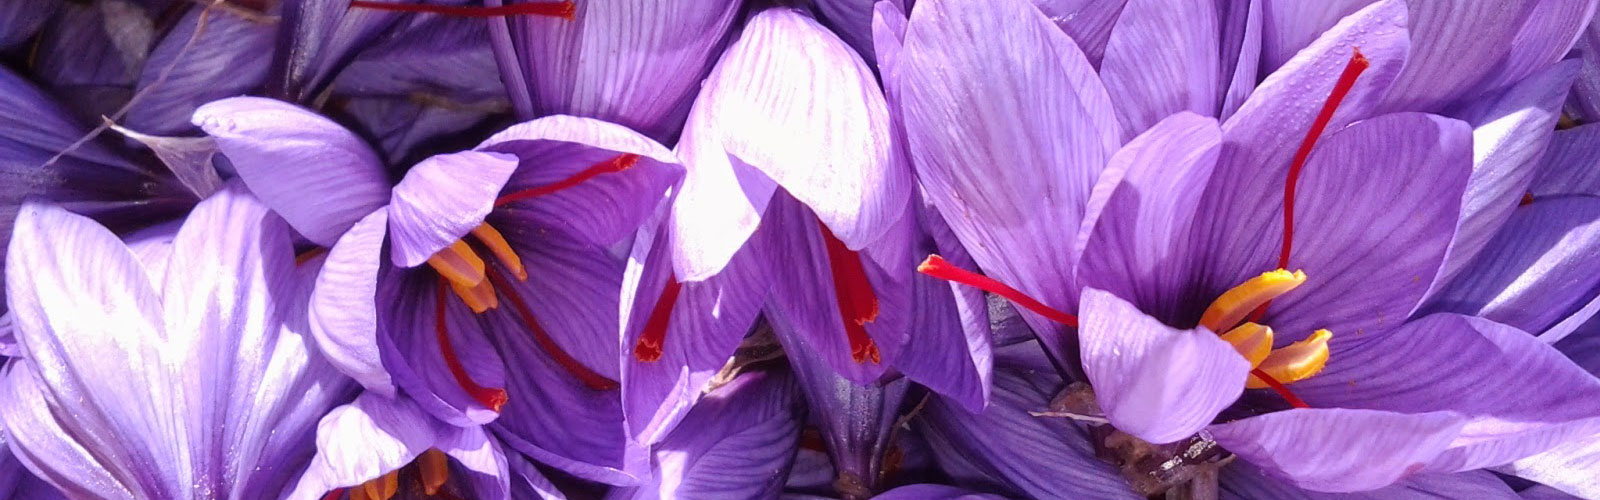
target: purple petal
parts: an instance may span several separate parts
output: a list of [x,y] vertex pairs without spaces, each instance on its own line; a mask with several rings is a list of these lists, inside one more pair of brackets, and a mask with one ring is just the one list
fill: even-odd
[[1371,410],[1317,408],[1277,412],[1209,427],[1209,431],[1216,442],[1246,461],[1301,488],[1315,491],[1346,492],[1369,490],[1387,486],[1426,467],[1426,463],[1444,451],[1461,433],[1466,422],[1460,415],[1449,412],[1408,414]]
[[351,8],[347,0],[286,0],[282,3],[277,49],[273,53],[272,67],[267,80],[267,95],[297,102],[310,101],[323,92],[357,53],[371,45],[374,40],[407,15],[383,10]]
[[[979,412],[988,404],[993,364],[988,310],[983,291],[974,288],[919,275],[913,277],[912,321],[909,339],[894,366],[912,380],[957,402],[970,411]],[[947,225],[931,206],[917,210],[922,227],[930,235],[916,247],[919,254],[937,253],[953,264],[969,269],[976,266],[957,241]]]
[[1079,427],[1064,419],[1034,417],[1027,412],[1044,409],[1057,388],[1037,386],[1014,373],[997,369],[992,403],[982,414],[973,414],[940,398],[930,399],[916,426],[926,437],[939,464],[966,464],[958,469],[944,466],[958,485],[966,485],[1021,498],[1076,498],[1141,499],[1111,465],[1094,457],[1093,447]]
[[466,151],[431,157],[412,167],[392,192],[388,209],[392,261],[394,265],[407,268],[419,266],[432,256],[459,240],[482,223],[493,208],[496,197],[518,166],[517,157],[506,154]]
[[654,140],[617,125],[592,119],[556,115],[516,125],[483,141],[477,150],[515,155],[521,164],[506,185],[505,193],[555,184],[591,167],[614,161],[627,155],[636,155],[633,166],[622,172],[603,174],[557,192],[521,200],[503,207],[498,211],[510,214],[518,220],[515,224],[528,229],[559,232],[596,245],[611,245],[632,236],[639,226],[660,207],[665,195],[682,177],[682,169],[673,155]]
[[786,196],[775,198],[763,223],[774,226],[765,241],[761,242],[775,266],[786,268],[785,279],[774,287],[765,311],[783,335],[793,335],[795,348],[815,352],[834,371],[850,380],[863,384],[876,380],[895,360],[907,334],[909,302],[911,298],[909,263],[903,269],[886,269],[864,252],[859,256],[878,305],[878,314],[875,320],[862,326],[880,354],[878,359],[856,358],[854,346],[858,341],[852,340],[843,322],[849,320],[841,313],[829,255],[816,218],[799,202]]
[[791,378],[780,373],[753,372],[742,375],[707,395],[688,415],[681,426],[656,447],[656,475],[653,481],[642,486],[627,498],[638,499],[703,498],[771,498],[780,491],[794,458],[801,424],[802,404],[795,384]]
[[691,113],[688,124],[676,150],[687,170],[681,191],[672,205],[671,230],[674,275],[684,281],[701,281],[721,271],[757,230],[777,185],[758,170],[728,154],[719,128],[721,121],[713,112],[709,99],[700,99]]
[[[672,1],[634,0],[617,2],[578,2],[574,19],[533,16],[514,16],[494,19],[490,24],[500,68],[519,116],[524,118],[560,114],[590,117],[617,123],[641,132],[660,141],[670,142],[682,125],[690,101],[726,39],[742,2],[727,0],[678,0]],[[494,0],[488,6],[514,2]]]
[[1081,49],[1090,64],[1100,66],[1116,23],[1128,0],[1030,0],[1034,5],[1051,21],[1072,38]]
[[[193,8],[152,48],[136,87],[141,96],[130,103],[126,123],[130,128],[157,135],[173,135],[191,131],[190,116],[203,104],[222,98],[244,94],[260,86],[266,78],[271,59],[262,55],[271,52],[277,31],[276,26],[220,9]],[[203,15],[206,21],[201,29],[200,20]]]
[[1334,494],[1303,490],[1276,478],[1245,462],[1236,462],[1223,468],[1220,480],[1221,498],[1229,500],[1419,500],[1433,500],[1447,498],[1466,498],[1490,500],[1521,500],[1518,494],[1493,474],[1485,471],[1477,471],[1454,474],[1421,474],[1383,488],[1363,492]]
[[1577,68],[1576,62],[1554,66],[1524,81],[1493,99],[1485,99],[1466,112],[1468,122],[1474,124],[1474,166],[1462,204],[1462,215],[1444,265],[1436,281],[1445,281],[1465,267],[1510,216],[1532,182],[1554,130],[1561,107]]
[[90,452],[73,440],[46,404],[41,404],[49,395],[32,360],[20,359],[7,365],[4,377],[0,382],[0,395],[6,403],[0,405],[0,413],[7,428],[7,440],[16,458],[34,474],[65,494],[90,498],[135,498],[129,486],[119,482],[112,471],[101,466]]
[[[878,63],[875,55],[872,23],[877,5],[875,0],[820,0],[815,3],[816,9],[823,20],[839,38],[857,51],[869,66]],[[894,0],[886,4],[896,9]]]
[[812,422],[817,426],[833,464],[835,485],[863,491],[877,491],[885,467],[884,457],[909,385],[905,380],[883,383],[862,383],[853,381],[834,373],[814,351],[800,347],[800,342],[781,320],[773,320],[772,325],[791,362],[791,367],[807,400]]
[[[897,1],[878,1],[873,6],[873,12],[871,20],[871,30],[874,56],[883,82],[895,81],[895,73],[900,54],[903,49],[903,42],[908,20],[904,10],[899,6]],[[894,90],[891,88],[885,88],[886,92]],[[891,102],[891,108],[896,106]]]
[[635,293],[623,297],[627,335],[623,337],[621,374],[624,408],[631,438],[646,444],[658,443],[684,416],[716,374],[723,368],[755,321],[770,287],[770,278],[752,246],[741,251],[724,271],[704,281],[683,283],[670,310],[658,358],[647,361],[636,352],[643,329],[651,321],[672,272],[667,237],[655,237],[653,244],[636,244],[634,258],[630,259],[627,283],[636,280],[642,284],[636,287],[625,285],[624,290]]
[[[988,274],[1057,309],[1071,311],[1077,299],[1069,259],[1085,201],[1101,168],[1123,140],[1108,97],[1093,69],[1072,41],[1034,8],[1018,0],[999,1],[949,0],[922,4],[913,10],[894,86],[903,110],[912,154],[926,192],[981,268]],[[1030,312],[1023,315],[1036,330],[1051,338],[1063,328]],[[1051,340],[1050,349],[1062,348]]]
[[1188,111],[1207,116],[1216,116],[1220,103],[1219,19],[1215,0],[1129,0],[1124,7],[1108,42],[1100,73],[1125,131],[1130,135],[1141,133],[1169,115],[1182,111]]
[[36,2],[20,2],[8,3],[0,7],[0,48],[9,48],[28,40],[52,15],[62,4],[62,0],[45,0]]
[[[506,388],[508,372],[504,356],[490,341],[497,329],[485,324],[484,318],[509,314],[498,311],[483,315],[473,314],[462,301],[446,296],[442,309],[438,294],[445,293],[443,280],[431,271],[408,271],[385,266],[377,277],[378,331],[377,336],[381,365],[386,368],[394,384],[436,418],[457,426],[481,425],[499,418],[497,414],[467,392],[444,355],[438,328],[443,314],[444,335],[464,373],[477,385],[487,388]],[[524,330],[512,330],[520,335]]]
[[453,427],[434,420],[407,399],[393,399],[365,393],[350,404],[333,409],[322,420],[317,429],[316,456],[288,498],[294,500],[315,500],[334,489],[353,487],[404,467],[428,449],[440,449],[476,476],[488,476],[492,488],[475,488],[476,498],[507,499],[509,488],[507,462],[498,445],[479,427]]
[[[1291,157],[1335,84],[1336,76],[1358,46],[1371,65],[1360,77],[1331,120],[1328,130],[1337,131],[1356,118],[1366,116],[1403,63],[1407,48],[1404,5],[1398,1],[1385,0],[1348,17],[1264,81],[1234,115],[1223,126],[1223,148],[1201,204],[1196,226],[1195,245],[1210,257],[1202,275],[1206,280],[1201,293],[1211,297],[1271,267],[1280,248],[1282,192]],[[1300,188],[1299,193],[1313,193],[1308,184]],[[1307,167],[1307,174],[1317,171],[1314,167]],[[1318,151],[1330,146],[1321,142]]]
[[898,487],[873,497],[873,500],[1002,500],[1005,498],[997,495],[975,492],[956,487],[936,484],[915,484]]
[[[1297,339],[1319,328],[1331,329],[1336,336],[1377,334],[1397,326],[1419,303],[1439,269],[1457,223],[1462,193],[1471,171],[1471,134],[1465,123],[1432,115],[1402,113],[1386,115],[1360,122],[1323,140],[1304,170],[1299,184],[1293,247],[1286,268],[1305,270],[1307,285],[1274,301],[1264,323],[1279,331],[1279,339]],[[1281,220],[1266,225],[1268,235],[1281,234]],[[1267,201],[1266,213],[1279,214],[1275,201]],[[1269,236],[1257,239],[1275,243],[1281,239]],[[1263,262],[1277,251],[1261,252]],[[1281,200],[1281,193],[1268,199]]]
[[1203,193],[1194,187],[1202,184],[1210,177],[1219,153],[1221,133],[1215,120],[1190,113],[1181,113],[1165,119],[1121,148],[1110,160],[1089,203],[1089,213],[1099,213],[1097,218],[1083,222],[1078,279],[1086,286],[1098,288],[1127,299],[1154,317],[1173,321],[1200,313],[1183,309],[1190,300],[1187,293],[1192,274],[1181,271],[1200,266],[1187,238]]
[[359,221],[337,241],[329,251],[312,293],[309,319],[311,333],[317,341],[319,349],[333,365],[371,391],[386,397],[395,397],[395,388],[388,372],[382,365],[377,337],[379,324],[377,299],[378,283],[381,268],[384,264],[382,257],[383,244],[387,235],[388,210],[378,209]]
[[1528,190],[1536,198],[1571,194],[1600,196],[1600,169],[1594,168],[1600,161],[1600,124],[1585,124],[1570,129],[1555,131],[1538,176]]
[[1263,19],[1262,72],[1267,73],[1282,66],[1325,31],[1347,16],[1374,2],[1373,0],[1343,0],[1316,2],[1302,2],[1290,0],[1262,0]]
[[1189,437],[1212,422],[1219,412],[1237,400],[1242,393],[1251,368],[1250,363],[1229,344],[1205,328],[1178,330],[1165,325],[1108,292],[1087,287],[1082,297],[1080,334],[1084,369],[1095,389],[1096,399],[1108,418],[1119,430],[1156,444],[1170,443]]
[[810,208],[851,249],[859,250],[882,235],[898,219],[912,189],[910,171],[894,151],[886,101],[871,72],[856,53],[811,18],[785,7],[758,12],[747,24],[740,39],[732,45],[707,80],[695,112],[702,106],[718,120],[715,128],[727,153],[760,171]]
[[[1539,334],[1568,319],[1581,323],[1594,313],[1585,307],[1600,293],[1600,212],[1600,200],[1587,197],[1560,197],[1542,200],[1516,209],[1497,234],[1485,243],[1484,251],[1452,282],[1430,299],[1428,311],[1448,311],[1479,316]],[[1558,338],[1546,338],[1546,342],[1554,342]]]
[[1255,0],[1228,0],[1219,3],[1223,54],[1221,61],[1222,76],[1220,81],[1225,85],[1220,116],[1225,121],[1231,117],[1254,90],[1258,74],[1263,44],[1263,2]]
[[362,217],[385,204],[389,195],[389,181],[377,156],[360,138],[337,124],[305,109],[284,102],[254,97],[241,97],[221,100],[202,106],[195,111],[193,122],[217,140],[217,144],[252,191],[288,221],[300,233],[319,245],[331,246],[340,235]]
[[1426,412],[1453,412],[1467,426],[1444,453],[1423,462],[1427,471],[1450,472],[1499,465],[1549,449],[1567,439],[1594,434],[1600,427],[1593,401],[1600,397],[1600,382],[1548,345],[1520,330],[1480,318],[1450,314],[1433,314],[1411,322],[1392,335],[1364,341],[1359,338],[1334,346],[1325,372],[1295,385],[1295,390],[1312,405],[1363,408],[1418,414]]

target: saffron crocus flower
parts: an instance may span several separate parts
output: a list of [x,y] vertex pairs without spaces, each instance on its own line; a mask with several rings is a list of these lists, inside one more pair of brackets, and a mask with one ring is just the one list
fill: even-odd
[[585,479],[616,483],[634,482],[643,471],[642,448],[625,444],[618,386],[618,312],[626,260],[636,228],[659,209],[682,174],[671,153],[657,143],[618,126],[594,120],[559,115],[516,125],[484,141],[476,150],[429,157],[413,167],[392,189],[373,151],[356,137],[332,122],[293,105],[261,98],[234,98],[202,106],[195,118],[236,165],[243,180],[312,242],[329,248],[329,264],[318,278],[310,313],[314,333],[334,363],[372,392],[393,397],[398,389],[435,417],[460,427],[494,422],[493,429],[513,449]]
[[7,263],[9,288],[23,354],[6,368],[1,411],[15,451],[31,471],[74,498],[281,498],[309,459],[316,419],[351,396],[353,385],[318,353],[306,335],[305,312],[311,282],[322,262],[318,257],[297,265],[288,226],[236,186],[220,192],[199,205],[176,232],[146,237],[130,247],[94,221],[53,206],[29,204],[22,208]]
[[695,104],[678,149],[690,173],[651,255],[643,256],[625,344],[634,350],[624,364],[626,407],[640,442],[652,442],[682,416],[682,410],[725,362],[763,309],[789,350],[808,350],[832,371],[857,384],[875,383],[892,367],[916,380],[954,394],[975,409],[983,405],[987,367],[987,334],[979,295],[960,295],[967,305],[962,310],[946,285],[912,277],[913,245],[932,245],[913,210],[909,172],[895,149],[884,98],[866,65],[849,47],[799,10],[776,8],[756,12],[713,70]]
[[[489,21],[500,72],[517,116],[524,120],[556,113],[600,119],[628,127],[669,145],[679,134],[696,92],[728,38],[742,3],[736,0],[621,0],[608,2],[568,2],[574,8],[569,16],[504,16]],[[522,0],[494,0],[486,3],[503,8],[534,7],[541,3]]]
[[[1079,319],[1048,304],[1077,302],[1082,318],[1082,365],[1101,409],[1116,428],[1152,443],[1180,442],[1204,427],[1223,448],[1303,488],[1328,491],[1373,490],[1415,473],[1460,471],[1501,464],[1588,432],[1600,410],[1567,396],[1600,391],[1600,384],[1539,342],[1511,327],[1468,316],[1437,314],[1406,322],[1446,264],[1447,250],[1462,239],[1462,199],[1474,166],[1474,133],[1466,122],[1420,113],[1379,114],[1407,57],[1405,5],[1381,1],[1344,19],[1265,80],[1224,124],[1186,112],[1170,116],[1125,145],[1120,145],[1108,95],[1070,42],[1036,11],[1015,1],[993,10],[958,1],[920,3],[911,20],[899,75],[913,152],[931,194],[983,267],[1016,290],[957,272],[931,259],[927,270],[1007,294],[1029,307],[1035,329],[1049,317],[1073,327]],[[1000,134],[999,140],[1021,142],[1010,149],[982,144],[1015,101],[990,95],[1049,95],[1060,108],[1025,107],[1024,122],[1066,132],[1066,138],[1042,140]],[[1208,425],[1238,399],[1245,386],[1273,389],[1298,408]],[[1043,40],[1051,51],[1030,65],[981,56],[1016,40]],[[1064,214],[1067,229],[1031,235],[1016,230],[1015,217],[1030,217],[1030,210]],[[951,109],[986,127],[963,134],[947,134]],[[973,169],[975,165],[1020,165],[1041,175],[1010,178],[1008,169]],[[1066,200],[1018,196],[1041,188]],[[1018,158],[974,160],[995,151]],[[995,80],[1016,87],[983,90]],[[1351,455],[1368,457],[1360,463],[1340,462]],[[1482,380],[1498,390],[1476,390]]]

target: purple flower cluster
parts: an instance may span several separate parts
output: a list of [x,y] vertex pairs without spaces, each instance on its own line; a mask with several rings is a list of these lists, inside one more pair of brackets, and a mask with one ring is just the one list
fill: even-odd
[[0,498],[201,500],[582,499],[1600,499],[1600,26],[1600,0],[19,0],[0,2]]

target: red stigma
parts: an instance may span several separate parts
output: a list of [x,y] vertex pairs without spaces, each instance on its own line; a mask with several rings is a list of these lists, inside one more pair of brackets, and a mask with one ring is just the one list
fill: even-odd
[[[1282,244],[1276,267],[1280,269],[1288,269],[1294,230],[1294,215],[1296,188],[1301,173],[1319,138],[1323,133],[1341,102],[1351,91],[1357,79],[1371,64],[1357,48],[1352,48],[1353,52],[1330,94],[1293,157],[1284,187]],[[1257,322],[1264,316],[1271,302],[1259,306],[1249,317],[1248,321]]]
[[599,175],[624,171],[633,167],[641,157],[637,154],[625,153],[594,165],[572,176],[552,184],[520,190],[501,196],[495,200],[494,206],[498,207],[524,199],[547,195],[579,185],[588,180]]
[[993,279],[955,266],[936,254],[931,254],[916,268],[919,272],[935,278],[971,286],[1003,297],[1020,306],[1066,326],[1076,327],[1079,323],[1076,316],[1053,308],[1005,284]]
[[323,496],[321,500],[336,500],[345,492],[346,488],[336,488],[329,491]]
[[500,275],[498,271],[492,268],[486,268],[486,276],[497,291],[503,293],[509,300],[519,319],[530,332],[540,348],[563,368],[588,388],[599,391],[617,389],[619,383],[591,370],[567,353],[544,331],[511,283]]
[[664,344],[672,312],[681,288],[681,283],[672,276],[654,306],[634,349],[634,355],[640,362],[653,362],[659,360],[663,353]]
[[859,253],[852,251],[841,241],[819,219],[818,224],[824,240],[835,290],[835,294],[842,321],[852,353],[852,359],[859,364],[869,360],[874,363],[881,363],[880,351],[863,326],[875,320],[879,312],[877,299],[865,271]]
[[441,354],[455,380],[472,398],[493,411],[498,412],[509,399],[505,390],[497,388],[486,388],[473,381],[456,355],[449,338],[446,316],[448,286],[441,280],[436,288],[436,334]]
[[394,3],[368,0],[351,0],[349,7],[383,11],[437,14],[445,16],[479,18],[527,15],[553,17],[571,20],[575,17],[576,7],[573,1],[522,3],[492,7]]
[[296,267],[302,265],[328,252],[328,248],[324,247],[315,247],[296,255],[295,260]]
[[1519,202],[1519,206],[1525,206],[1530,205],[1536,200],[1531,192],[1526,192]]
[[1309,408],[1311,407],[1290,391],[1287,386],[1278,381],[1260,369],[1252,369],[1251,374],[1259,378],[1284,399],[1294,408]]

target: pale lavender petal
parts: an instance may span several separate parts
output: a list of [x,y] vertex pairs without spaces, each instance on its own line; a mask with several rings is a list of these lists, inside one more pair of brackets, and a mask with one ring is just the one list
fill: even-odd
[[1223,53],[1220,68],[1223,72],[1220,81],[1224,85],[1221,111],[1218,116],[1224,121],[1231,117],[1254,90],[1257,80],[1263,44],[1263,2],[1259,0],[1224,0],[1219,3],[1221,26],[1221,38]]
[[1170,443],[1189,437],[1212,422],[1219,412],[1240,398],[1251,364],[1229,344],[1205,328],[1178,330],[1165,325],[1108,292],[1087,287],[1082,298],[1080,336],[1084,369],[1095,389],[1095,397],[1106,416],[1119,430],[1156,444]]
[[0,395],[6,403],[0,405],[0,413],[7,428],[7,440],[12,454],[33,474],[64,493],[80,497],[130,500],[137,498],[129,486],[120,482],[113,472],[97,464],[97,458],[70,437],[46,404],[18,404],[17,402],[44,402],[49,395],[32,361],[20,359],[7,365],[4,377],[0,382]]
[[1071,37],[1081,49],[1089,63],[1097,67],[1100,66],[1116,22],[1128,0],[1030,0],[1034,5],[1052,22]]
[[1215,0],[1127,0],[1106,47],[1106,55],[1100,66],[1100,73],[1125,131],[1131,136],[1141,133],[1169,115],[1186,110],[1206,116],[1217,116],[1220,101],[1219,20]]
[[334,122],[295,105],[264,98],[239,97],[213,102],[197,109],[193,118],[195,124],[212,136],[247,185],[300,233],[319,245],[331,246],[341,234],[362,217],[386,203],[389,196],[390,183],[377,156],[363,140]]
[[481,224],[493,208],[496,197],[518,166],[517,157],[507,154],[466,151],[431,157],[411,168],[392,193],[388,208],[391,259],[394,265],[407,268],[421,265],[436,253],[453,244]]
[[1263,37],[1261,51],[1263,73],[1270,72],[1282,66],[1298,52],[1309,45],[1322,33],[1342,19],[1374,1],[1370,0],[1335,0],[1315,2],[1306,2],[1291,0],[1262,0],[1263,24]]
[[850,249],[859,250],[880,237],[899,218],[912,189],[911,174],[893,146],[886,100],[862,58],[814,20],[792,9],[776,8],[756,13],[706,81],[706,90],[699,99],[718,120],[715,130],[725,151],[769,177],[810,208]]
[[1570,129],[1556,131],[1552,139],[1538,176],[1529,188],[1529,194],[1537,198],[1570,194],[1600,196],[1600,124],[1585,124]]
[[1485,471],[1477,471],[1454,474],[1420,474],[1380,489],[1351,493],[1327,493],[1303,490],[1268,474],[1248,463],[1236,462],[1222,469],[1220,480],[1220,498],[1230,500],[1433,500],[1455,498],[1467,498],[1489,500],[1521,500],[1518,494],[1493,474]]
[[[1069,256],[1089,192],[1107,159],[1122,143],[1122,134],[1104,87],[1076,44],[1037,10],[1023,1],[949,0],[923,3],[913,10],[896,80],[889,83],[901,104],[914,163],[927,194],[985,273],[1061,310],[1072,311],[1077,299]],[[1052,350],[1065,348],[1053,339],[1063,328],[1030,312],[1023,315],[1035,329],[1052,340],[1048,344]]]
[[1209,431],[1218,444],[1254,465],[1301,488],[1315,491],[1346,492],[1369,490],[1387,486],[1424,468],[1427,461],[1439,455],[1460,435],[1466,422],[1460,415],[1450,412],[1410,414],[1358,409],[1318,408],[1276,412],[1210,427]]
[[382,365],[377,337],[379,324],[377,298],[380,269],[385,263],[382,257],[383,244],[387,235],[388,211],[380,208],[359,221],[337,241],[329,251],[311,295],[309,318],[310,332],[317,342],[319,349],[333,365],[371,391],[387,397],[395,397],[395,388],[389,373]]

